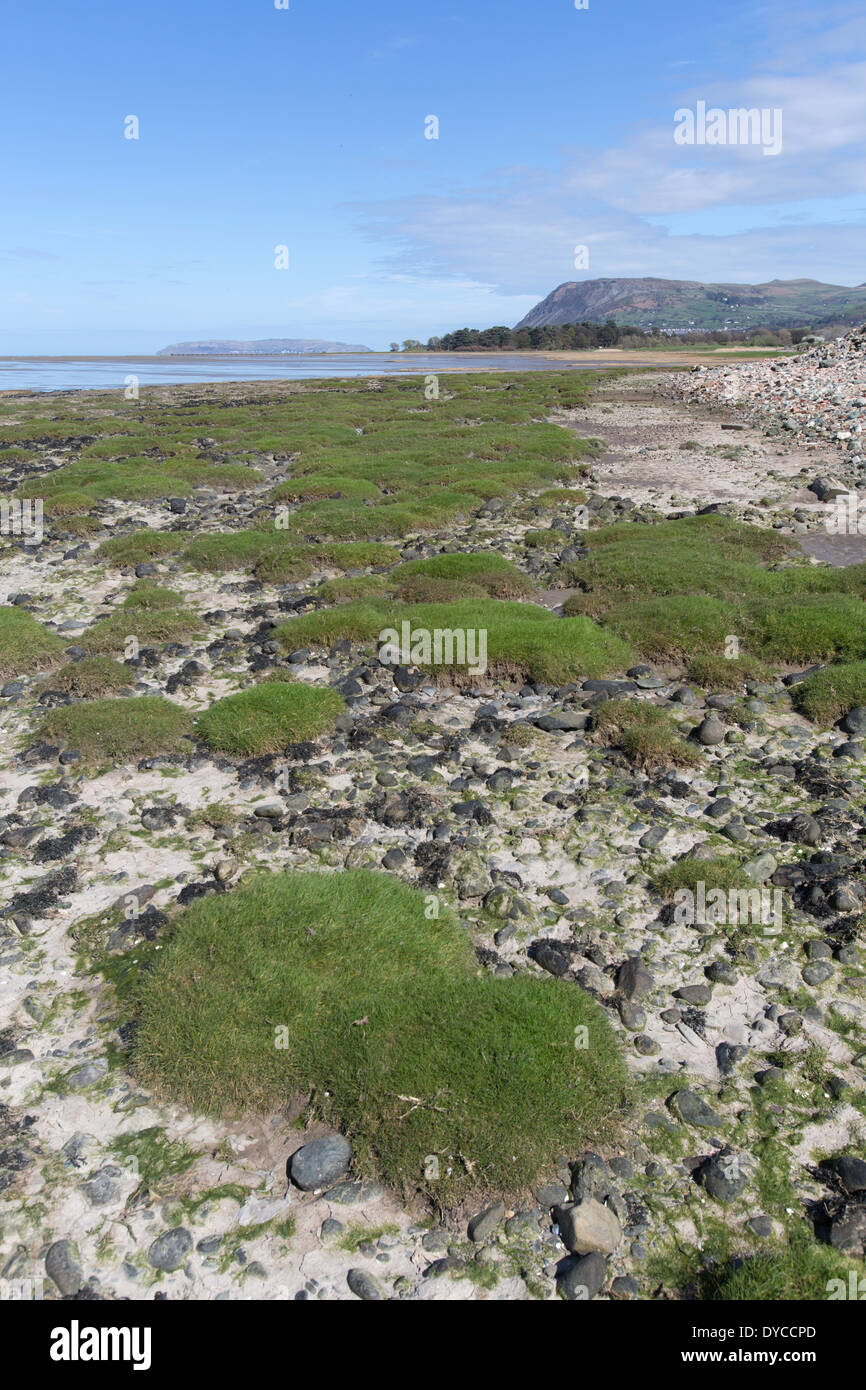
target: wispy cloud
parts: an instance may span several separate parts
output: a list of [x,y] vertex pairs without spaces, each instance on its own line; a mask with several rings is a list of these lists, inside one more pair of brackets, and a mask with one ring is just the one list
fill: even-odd
[[[821,70],[793,73],[768,66],[727,85],[717,80],[701,89],[681,85],[672,92],[671,114],[635,128],[621,144],[593,152],[567,148],[556,168],[526,167],[491,171],[484,185],[446,193],[356,205],[361,233],[389,246],[382,269],[408,272],[422,261],[438,276],[484,280],[502,294],[518,294],[532,287],[543,293],[564,280],[601,276],[657,275],[681,278],[753,280],[806,274],[852,284],[862,281],[863,214],[855,208],[836,222],[828,208],[842,190],[849,197],[866,194],[866,166],[861,153],[866,121],[866,59],[840,59],[839,31],[866,39],[866,23],[847,6],[839,6],[836,31],[823,31]],[[698,99],[726,110],[739,107],[782,110],[783,142],[780,155],[767,159],[759,146],[678,146],[673,139],[675,108],[694,106]],[[748,225],[736,231],[726,209],[752,207]],[[573,248],[580,244],[589,247],[589,268],[576,271]],[[701,232],[677,233],[676,222],[700,215]],[[806,40],[803,30],[789,35],[789,51],[794,54]],[[712,232],[703,229],[715,210],[718,221]],[[810,33],[815,16],[809,11],[802,22]]]
[[0,255],[10,258],[15,259],[50,261],[58,261],[62,258],[54,253],[27,247],[13,247],[9,248],[0,248]]
[[420,40],[417,36],[401,35],[395,35],[369,50],[368,57],[374,61],[382,61],[402,53],[407,50],[418,46]]

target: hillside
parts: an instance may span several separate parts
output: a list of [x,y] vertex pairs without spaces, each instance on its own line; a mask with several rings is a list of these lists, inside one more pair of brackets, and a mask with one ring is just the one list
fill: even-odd
[[817,328],[827,324],[856,325],[866,315],[866,284],[852,288],[801,279],[752,285],[696,282],[649,277],[643,278],[598,279],[561,284],[522,319],[517,328],[612,320],[645,328],[655,325],[671,331],[728,330],[759,328]]
[[156,356],[220,356],[243,355],[278,355],[283,354],[368,352],[372,350],[365,346],[315,339],[299,339],[279,338],[250,341],[228,340],[206,340],[173,344],[158,351]]

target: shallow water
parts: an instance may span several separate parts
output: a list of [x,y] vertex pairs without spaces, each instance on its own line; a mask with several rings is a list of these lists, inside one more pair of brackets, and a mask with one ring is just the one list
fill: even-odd
[[136,377],[138,386],[216,382],[355,377],[402,374],[419,375],[465,371],[599,370],[594,366],[518,354],[407,354],[371,353],[367,354],[309,354],[285,356],[224,356],[185,358],[141,357],[80,357],[0,358],[0,390],[54,391],[124,389],[128,377]]

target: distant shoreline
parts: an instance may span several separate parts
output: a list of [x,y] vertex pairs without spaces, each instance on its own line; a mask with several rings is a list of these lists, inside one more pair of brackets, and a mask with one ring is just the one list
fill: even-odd
[[402,356],[402,354],[378,353],[312,353],[300,352],[296,353],[265,353],[243,354],[236,353],[222,354],[215,353],[197,354],[150,354],[130,353],[118,355],[100,355],[83,353],[59,355],[42,354],[38,355],[0,355],[0,362],[66,362],[75,361],[98,362],[119,362],[130,361],[163,363],[175,361],[218,361],[235,360],[242,361],[299,359],[367,356]]
[[695,366],[778,357],[779,351],[626,350],[601,348],[585,350],[504,350],[481,354],[473,352],[263,355],[218,357],[210,354],[185,357],[85,356],[0,357],[0,394],[63,393],[82,391],[128,391],[131,400],[140,393],[167,386],[208,387],[274,382],[309,382],[362,377],[400,380],[483,374],[636,370],[682,370]]
[[173,354],[169,356],[141,354],[99,355],[94,354],[36,355],[0,355],[0,362],[151,362],[158,363],[183,362],[236,361],[240,362],[285,360],[336,359],[348,357],[380,358],[402,363],[432,355],[458,360],[470,360],[481,357],[523,357],[596,362],[637,361],[641,363],[653,361],[670,362],[679,358],[684,359],[742,355],[759,356],[791,355],[789,349],[726,345],[712,348],[628,349],[617,348],[575,349],[486,349],[482,351],[448,352],[401,352],[337,353]]

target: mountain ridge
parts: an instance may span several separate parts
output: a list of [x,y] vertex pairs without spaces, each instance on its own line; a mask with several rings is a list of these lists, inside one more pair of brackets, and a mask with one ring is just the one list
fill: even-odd
[[832,323],[855,325],[866,317],[866,284],[850,287],[829,284],[806,278],[752,284],[665,279],[661,277],[618,277],[562,283],[525,315],[515,329],[585,322],[613,321],[644,328],[656,325],[666,331],[731,330],[758,328],[815,328]]

